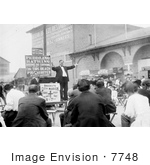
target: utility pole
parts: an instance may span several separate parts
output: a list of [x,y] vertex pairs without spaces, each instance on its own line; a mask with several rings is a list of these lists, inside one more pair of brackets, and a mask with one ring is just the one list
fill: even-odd
[[94,44],[96,48],[97,44],[97,39],[96,36],[97,38],[96,29],[96,24],[94,24]]
[[46,24],[43,24],[43,55],[45,55],[46,57],[47,53],[47,49],[46,36]]
[[125,39],[127,40],[128,39],[127,34],[127,29],[128,31],[127,26],[127,24],[125,24]]

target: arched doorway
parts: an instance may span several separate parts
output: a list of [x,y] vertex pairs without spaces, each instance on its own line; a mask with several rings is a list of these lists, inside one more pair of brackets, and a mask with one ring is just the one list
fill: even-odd
[[116,68],[116,76],[122,78],[124,73],[123,72],[124,63],[123,59],[121,55],[115,52],[111,52],[107,54],[103,57],[103,58],[101,62],[101,67],[99,68],[104,69],[105,69],[111,72],[111,71],[114,72]]
[[147,67],[149,66],[150,68],[150,63],[148,62],[150,59],[150,45],[145,45],[138,49],[134,56],[133,60],[133,64],[132,69],[134,75],[140,78],[143,73],[142,73],[142,69],[143,67]]

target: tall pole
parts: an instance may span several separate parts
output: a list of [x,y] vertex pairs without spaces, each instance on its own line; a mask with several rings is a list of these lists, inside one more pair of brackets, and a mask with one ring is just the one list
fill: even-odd
[[128,39],[127,36],[127,32],[128,28],[127,30],[127,24],[125,24],[125,39],[127,40]]
[[96,24],[94,24],[94,44],[96,48],[96,41],[97,43],[96,36]]
[[46,24],[43,24],[43,52],[44,54],[42,55],[47,55],[47,49],[46,36]]

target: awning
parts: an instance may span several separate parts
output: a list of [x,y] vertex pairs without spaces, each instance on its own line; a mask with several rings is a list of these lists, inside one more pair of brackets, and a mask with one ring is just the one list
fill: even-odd
[[108,70],[104,69],[102,69],[98,71],[98,74],[101,75],[108,75]]
[[82,76],[89,76],[90,74],[90,70],[84,70],[80,72],[79,75]]

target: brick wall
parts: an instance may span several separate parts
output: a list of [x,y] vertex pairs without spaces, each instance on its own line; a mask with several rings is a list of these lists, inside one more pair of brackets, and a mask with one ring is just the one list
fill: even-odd
[[[79,63],[77,67],[77,73],[75,74],[76,80],[80,78],[80,75],[79,75],[81,71],[85,70],[96,71],[94,70],[99,70],[100,68],[100,63],[98,59],[96,57],[94,61],[94,59],[91,55],[87,55],[87,56],[84,57],[86,58],[82,58]],[[77,57],[76,60],[77,61],[82,57]]]
[[52,55],[53,56],[60,54],[66,54],[64,53],[68,54],[73,52],[73,26],[70,24],[59,24],[55,25],[48,25],[47,28],[46,32],[47,40],[46,38],[47,42],[47,50],[48,54]]
[[[74,27],[74,37],[75,42],[74,47],[76,52],[87,48],[91,45],[100,44],[100,42],[104,41],[111,38],[125,33],[125,25],[123,24],[95,24],[97,25],[91,24],[75,24]],[[134,26],[128,25],[128,29],[127,27],[128,32],[134,30],[135,30],[139,28]],[[92,44],[91,42],[92,40]]]
[[[97,43],[101,43],[99,42],[104,41],[111,38],[125,33],[125,25],[123,24],[97,24],[95,25],[96,27],[96,37]],[[132,31],[140,28],[134,26],[128,25],[127,28],[128,33],[130,31]]]
[[[74,48],[76,52],[81,50],[85,49],[91,45],[90,36],[88,35],[92,35],[93,37],[94,32],[93,29],[93,25],[91,24],[92,25],[88,24],[75,24],[74,27]],[[92,42],[94,42],[94,38],[92,37]]]

